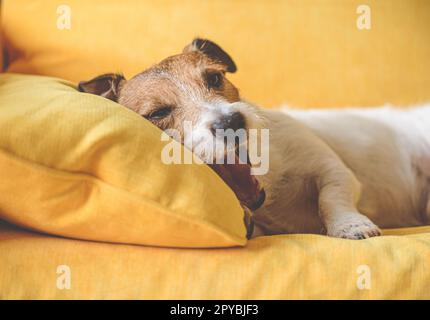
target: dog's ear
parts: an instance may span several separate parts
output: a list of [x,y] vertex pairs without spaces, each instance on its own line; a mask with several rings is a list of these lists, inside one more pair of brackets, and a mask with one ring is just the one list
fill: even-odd
[[119,74],[112,74],[107,74],[101,75],[91,80],[87,81],[81,81],[78,87],[79,91],[92,94],[99,95],[116,102],[118,100],[121,87],[126,81],[123,75]]
[[183,51],[185,53],[187,52],[198,51],[219,62],[226,66],[226,71],[233,73],[237,71],[236,65],[232,58],[219,46],[213,42],[209,40],[197,38],[192,41],[193,42],[185,47]]

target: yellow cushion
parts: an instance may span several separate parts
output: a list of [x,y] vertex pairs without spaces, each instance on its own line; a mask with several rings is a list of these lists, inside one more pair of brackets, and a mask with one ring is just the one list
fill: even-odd
[[161,162],[161,151],[167,142],[160,142],[161,131],[138,115],[115,103],[101,97],[77,92],[70,83],[46,77],[2,74],[0,78],[0,218],[22,226],[40,231],[63,236],[102,241],[180,247],[222,247],[242,245],[246,242],[242,209],[234,194],[207,165],[166,165]]
[[[412,0],[366,0],[371,10],[371,30],[357,29],[357,8],[362,2],[351,0],[302,1],[290,0],[244,0],[234,1],[168,0],[164,1],[142,0],[114,0],[94,1],[70,0],[63,2],[54,0],[3,0],[3,27],[12,61],[8,71],[56,76],[77,82],[107,72],[123,71],[128,78],[167,56],[178,53],[196,36],[206,37],[219,43],[236,61],[240,71],[231,77],[245,98],[269,107],[286,102],[300,106],[330,106],[375,105],[387,103],[404,104],[430,99],[428,87],[430,80],[430,43],[429,39],[430,21],[430,1]],[[67,27],[67,9],[61,8],[66,3],[70,9],[70,31]]]
[[[7,299],[251,299],[430,299],[429,285],[430,281],[430,227],[391,231],[395,233],[417,233],[403,236],[386,236],[358,241],[332,238],[314,235],[285,235],[252,239],[245,248],[168,250],[161,248],[110,244],[53,238],[0,226],[0,298]],[[56,273],[59,266],[70,267],[70,289],[63,289],[66,271],[60,268],[60,274]],[[61,284],[57,288],[57,278]]]

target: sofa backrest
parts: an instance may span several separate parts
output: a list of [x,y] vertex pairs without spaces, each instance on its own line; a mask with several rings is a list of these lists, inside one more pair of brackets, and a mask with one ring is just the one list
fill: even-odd
[[10,57],[9,72],[29,73],[56,76],[77,82],[103,73],[119,71],[130,77],[167,56],[178,53],[196,36],[209,38],[223,47],[236,61],[239,71],[230,78],[239,87],[244,98],[269,107],[284,103],[304,107],[370,106],[387,103],[410,104],[430,99],[430,1],[410,0],[387,0],[369,1],[363,6],[361,1],[349,0],[306,1],[288,0],[238,0],[234,1],[168,0],[159,1],[147,0],[70,0],[66,2],[55,0],[3,0],[2,24],[6,47]]

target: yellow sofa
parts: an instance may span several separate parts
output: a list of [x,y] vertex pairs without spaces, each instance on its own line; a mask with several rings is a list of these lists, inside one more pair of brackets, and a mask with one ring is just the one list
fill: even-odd
[[[21,150],[12,141],[31,127],[23,120],[22,132],[13,127],[1,133],[0,182],[0,247],[0,299],[7,299],[292,299],[430,299],[430,226],[384,231],[384,236],[360,241],[338,239],[315,235],[286,235],[258,238],[245,242],[240,207],[226,186],[207,168],[191,168],[159,176],[161,182],[171,176],[181,176],[187,191],[178,191],[173,201],[164,195],[166,185],[153,181],[157,187],[136,189],[140,182],[109,171],[109,166],[75,167],[80,163],[56,154],[36,157],[31,143]],[[230,78],[240,89],[243,97],[268,107],[286,103],[302,107],[368,106],[389,103],[401,105],[430,100],[430,41],[430,3],[426,1],[383,0],[367,2],[371,12],[371,28],[362,30],[356,26],[361,1],[283,1],[225,0],[206,2],[196,0],[176,1],[125,0],[120,2],[113,0],[70,1],[42,0],[2,0],[2,39],[5,52],[5,74],[0,76],[0,123],[13,124],[8,120],[18,112],[10,106],[15,96],[6,91],[17,81],[34,81],[14,73],[57,77],[75,83],[102,73],[119,70],[129,77],[169,55],[177,53],[196,36],[207,37],[219,43],[237,62],[239,71]],[[96,178],[135,193],[144,204],[143,212],[133,211],[135,219],[158,212],[160,204],[167,215],[186,215],[187,219],[169,220],[159,227],[163,241],[153,243],[154,237],[139,236],[139,224],[126,218],[132,208],[112,211],[119,224],[103,224],[103,213],[88,210],[76,212],[80,222],[90,218],[102,224],[75,223],[66,188],[53,196],[31,183],[26,190],[20,184],[27,176],[23,173],[15,180],[8,164],[2,157],[6,151],[20,157],[22,163],[41,162],[46,166],[78,173],[94,173]],[[156,129],[143,124],[143,120],[100,98],[79,97],[80,104],[99,105],[106,109],[106,119],[114,118],[155,135]],[[197,206],[186,209],[192,199],[184,193],[197,191],[191,182],[194,178],[222,190],[212,197],[202,192]],[[67,88],[60,87],[56,79],[53,83],[55,94],[67,109],[71,102],[63,97],[76,94],[71,83],[61,80]],[[16,97],[24,95],[26,104],[41,100],[36,90],[17,89]],[[197,221],[197,228],[188,229],[176,238],[172,228],[189,227],[182,222]],[[61,287],[62,265],[70,270],[70,287]],[[38,120],[44,119],[46,108],[39,103]],[[71,119],[65,116],[57,120],[60,125]],[[203,206],[201,198],[208,199],[209,209]],[[67,215],[58,214],[62,206],[67,209]],[[109,150],[110,163],[118,164]],[[37,195],[22,198],[33,189]],[[43,198],[47,203],[30,204]],[[96,195],[102,194],[96,183]],[[116,121],[110,129],[119,127]]]

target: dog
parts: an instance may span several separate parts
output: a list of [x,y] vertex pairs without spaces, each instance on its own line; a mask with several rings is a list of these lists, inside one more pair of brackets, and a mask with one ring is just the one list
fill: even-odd
[[[297,110],[287,107],[276,110],[263,109],[241,99],[237,88],[227,79],[226,74],[238,71],[235,62],[220,46],[208,40],[197,38],[180,53],[166,59],[128,80],[119,74],[107,74],[79,83],[79,91],[99,95],[114,101],[136,112],[163,130],[174,128],[181,133],[180,142],[191,148],[197,142],[202,143],[216,136],[215,129],[270,129],[269,168],[267,174],[255,177],[265,189],[265,201],[259,197],[253,211],[254,231],[253,236],[295,233],[314,233],[349,239],[363,239],[381,235],[380,228],[392,228],[424,225],[430,223],[430,104],[404,109],[396,109],[388,106],[368,109],[310,110]],[[195,133],[192,139],[184,139],[182,124],[185,120],[191,122]],[[205,152],[200,152],[199,156],[205,161],[211,160]]]

